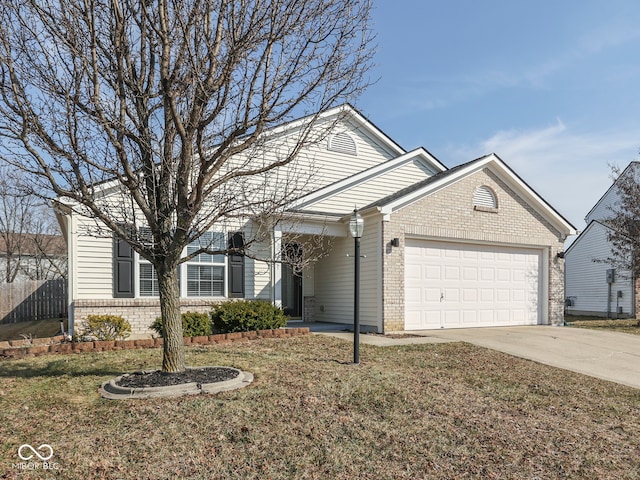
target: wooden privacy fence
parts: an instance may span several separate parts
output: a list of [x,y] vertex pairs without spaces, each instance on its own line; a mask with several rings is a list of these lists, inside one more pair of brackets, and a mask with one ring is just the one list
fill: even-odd
[[39,320],[58,318],[63,318],[67,316],[67,279],[62,279],[24,281],[8,284],[0,284],[0,323],[12,323],[24,321]]

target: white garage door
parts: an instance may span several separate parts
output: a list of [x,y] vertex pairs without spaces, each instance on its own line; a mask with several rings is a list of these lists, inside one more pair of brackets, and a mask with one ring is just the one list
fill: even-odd
[[406,330],[492,326],[524,325],[537,324],[539,319],[540,289],[539,275],[541,271],[542,250],[486,245],[478,245],[418,240],[407,240],[405,248],[405,326]]

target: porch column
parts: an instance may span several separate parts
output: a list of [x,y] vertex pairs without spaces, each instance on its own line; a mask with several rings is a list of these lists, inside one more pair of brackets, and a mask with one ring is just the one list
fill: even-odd
[[[274,262],[272,266],[273,270],[273,297],[275,306],[282,308],[282,264],[278,262]],[[280,226],[275,226],[273,234],[273,259],[276,260],[280,259],[282,250],[282,232]]]

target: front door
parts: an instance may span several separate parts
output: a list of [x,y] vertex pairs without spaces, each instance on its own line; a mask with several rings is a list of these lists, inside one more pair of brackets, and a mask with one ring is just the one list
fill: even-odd
[[302,319],[303,298],[302,277],[302,272],[300,268],[300,261],[302,257],[302,247],[298,244],[285,244],[283,253],[284,261],[282,265],[282,303],[285,314],[294,319]]

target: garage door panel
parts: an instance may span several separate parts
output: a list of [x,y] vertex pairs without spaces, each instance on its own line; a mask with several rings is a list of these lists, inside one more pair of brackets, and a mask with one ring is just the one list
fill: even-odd
[[[477,289],[465,288],[463,291],[462,299],[465,303],[469,303],[470,302],[474,303],[478,301],[478,291]],[[449,301],[453,299],[452,298],[448,296],[447,297],[448,302]]]
[[501,288],[499,288],[495,290],[496,296],[496,301],[500,303],[510,302],[510,290]]
[[424,295],[423,297],[424,301],[433,303],[438,302],[440,302],[442,291],[440,288],[424,288],[423,291],[424,291]]
[[464,310],[462,313],[462,324],[466,327],[473,327],[479,325],[479,312],[475,310]]
[[448,310],[444,311],[444,315],[443,321],[444,319],[445,329],[446,327],[447,326],[454,327],[460,324],[460,322],[461,312],[457,310],[452,311]]
[[481,288],[479,291],[479,302],[484,303],[493,303],[495,300],[495,292],[493,289]]
[[457,266],[445,266],[444,269],[444,276],[442,279],[446,281],[456,281],[460,280],[460,268]]
[[480,276],[480,280],[484,281],[485,282],[492,282],[495,278],[496,273],[494,268],[480,268],[479,270]]
[[505,282],[509,282],[511,279],[511,273],[509,269],[501,268],[497,268],[496,271],[496,280],[498,281]]
[[[405,278],[406,298],[406,328],[447,328],[496,325],[518,325],[538,323],[539,273],[542,255],[540,250],[488,245],[408,240],[405,257],[407,274]],[[420,279],[416,274],[415,265],[420,265]]]
[[512,290],[511,291],[511,302],[520,303],[522,303],[526,301],[527,296],[525,291],[521,289],[514,289]]
[[423,278],[427,279],[438,280],[442,279],[442,268],[439,266],[433,266],[429,265],[425,267],[424,272]]
[[463,294],[463,290],[456,288],[444,288],[441,293],[441,298],[438,300],[441,302],[459,302]]
[[409,280],[413,281],[422,279],[422,268],[419,264],[411,263],[405,267],[405,277]]
[[479,274],[477,267],[464,267],[463,270],[463,279],[466,281],[474,281],[474,282],[478,280]]

